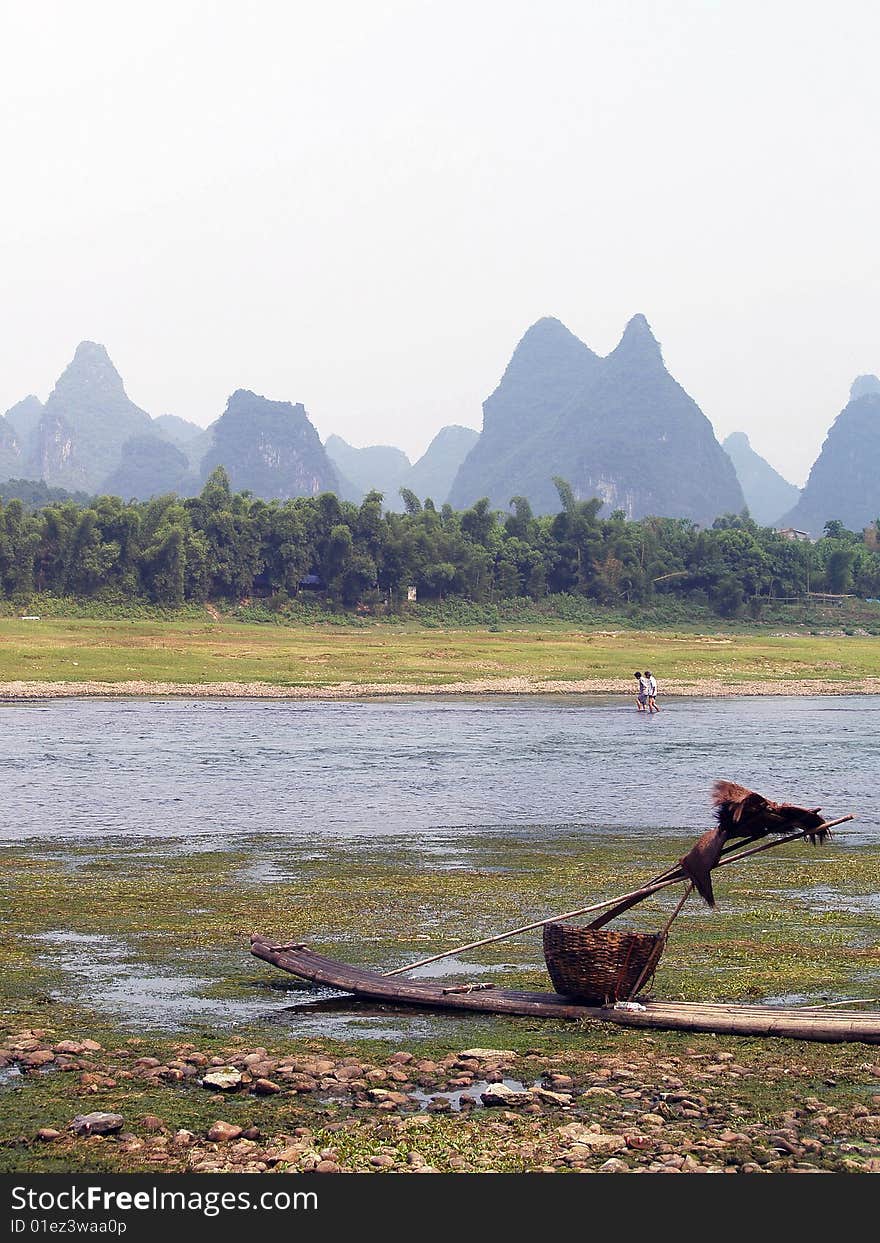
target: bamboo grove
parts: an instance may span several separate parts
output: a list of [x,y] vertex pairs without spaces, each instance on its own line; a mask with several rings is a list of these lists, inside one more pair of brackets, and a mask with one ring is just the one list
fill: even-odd
[[83,502],[65,498],[30,510],[17,498],[0,503],[0,596],[22,601],[35,592],[93,600],[126,598],[172,607],[188,602],[290,599],[310,587],[339,608],[399,605],[414,586],[419,600],[458,598],[484,602],[516,597],[539,599],[559,592],[585,596],[603,604],[643,604],[665,596],[707,605],[723,616],[758,615],[764,600],[800,598],[812,590],[880,597],[880,554],[876,525],[856,534],[831,521],[823,538],[814,543],[789,540],[741,515],[727,515],[703,530],[686,520],[654,517],[629,522],[621,511],[600,518],[600,500],[578,501],[564,481],[555,480],[561,503],[556,515],[535,517],[524,497],[513,497],[508,513],[492,512],[486,499],[458,512],[402,490],[404,513],[385,512],[381,495],[373,491],[357,506],[328,493],[281,503],[231,491],[226,473],[220,466],[195,498],[169,495],[142,502],[103,496]]

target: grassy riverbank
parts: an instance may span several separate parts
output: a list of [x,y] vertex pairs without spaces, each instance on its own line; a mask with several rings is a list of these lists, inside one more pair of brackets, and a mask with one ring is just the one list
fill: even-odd
[[[456,842],[455,853],[413,841],[345,845],[262,838],[194,853],[185,844],[113,841],[62,849],[46,841],[9,848],[0,877],[0,990],[9,1039],[0,1057],[0,1169],[309,1169],[322,1160],[342,1169],[601,1169],[703,1168],[740,1170],[876,1168],[880,1160],[880,1049],[608,1029],[600,1026],[351,1007],[293,1008],[309,995],[301,985],[248,955],[249,931],[305,940],[335,956],[384,967],[578,903],[584,895],[617,893],[682,853],[686,837],[558,835],[539,841],[473,833]],[[787,847],[719,878],[717,912],[690,903],[679,921],[653,987],[665,998],[810,1002],[875,994],[880,847],[839,841],[825,848]],[[449,977],[546,988],[538,937],[530,936],[467,955]],[[523,1084],[523,1095],[508,1108],[469,1107],[453,1115],[442,1094],[499,1074]],[[67,1128],[74,1116],[96,1110],[122,1114],[122,1138],[75,1138]],[[213,1058],[244,1076],[228,1093],[199,1085]],[[671,900],[632,913],[635,927],[657,928]],[[249,1132],[228,1142],[207,1139],[218,1119]],[[471,1047],[510,1051],[469,1060],[460,1054]],[[94,1040],[101,1049],[57,1047],[64,1040]],[[43,1127],[60,1134],[39,1140]]]
[[343,686],[416,690],[447,687],[487,690],[512,679],[523,684],[506,688],[527,691],[533,683],[572,683],[572,689],[629,690],[632,670],[647,666],[658,672],[665,689],[697,689],[702,682],[733,688],[780,683],[795,692],[819,682],[862,690],[857,684],[880,677],[880,640],[867,634],[723,631],[613,631],[569,628],[561,625],[500,630],[479,629],[445,630],[375,624],[369,627],[265,626],[225,621],[103,621],[60,619],[33,621],[2,619],[0,623],[0,683],[165,684],[208,688],[226,683],[279,688],[306,691]]

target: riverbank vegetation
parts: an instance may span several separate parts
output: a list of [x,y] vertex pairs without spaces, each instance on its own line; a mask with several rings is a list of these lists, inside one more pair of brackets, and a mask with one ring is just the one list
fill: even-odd
[[526,616],[570,616],[583,606],[617,610],[629,616],[653,609],[672,618],[705,614],[756,621],[782,602],[811,606],[817,592],[873,600],[880,596],[880,558],[876,527],[853,533],[832,521],[818,543],[790,539],[739,514],[719,518],[709,530],[685,520],[659,517],[627,522],[622,510],[600,519],[600,500],[577,501],[566,483],[557,481],[561,510],[555,515],[535,518],[525,498],[513,497],[509,513],[493,512],[485,499],[459,513],[404,491],[406,513],[383,512],[381,494],[372,491],[358,507],[329,493],[280,503],[232,492],[224,469],[216,469],[197,498],[166,496],[140,503],[107,496],[84,503],[54,501],[32,510],[15,498],[0,506],[0,598],[27,612],[35,593],[103,606],[178,609],[209,602],[253,608],[262,617],[283,616],[293,602],[310,601],[300,619],[305,622],[317,599],[322,609],[355,610],[374,616],[400,613],[412,601],[442,603],[444,611],[509,607],[513,601]]

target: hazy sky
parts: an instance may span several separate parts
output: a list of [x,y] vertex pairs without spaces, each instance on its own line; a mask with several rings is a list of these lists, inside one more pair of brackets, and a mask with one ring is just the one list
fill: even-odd
[[354,0],[172,0],[0,0],[0,411],[31,391],[44,399],[81,338],[104,342],[136,402],[154,414],[173,412],[206,425],[238,386],[305,404],[323,437],[334,430],[356,444],[392,442],[417,455],[445,422],[481,425],[481,408],[525,328],[542,315],[556,315],[597,351],[609,352],[632,313],[647,314],[671,370],[723,435],[741,428],[771,461],[801,483],[856,373],[880,370],[879,6],[872,0]]

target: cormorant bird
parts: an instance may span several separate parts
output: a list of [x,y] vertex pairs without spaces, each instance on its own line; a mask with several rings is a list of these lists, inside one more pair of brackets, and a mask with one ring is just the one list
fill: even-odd
[[805,830],[813,845],[824,843],[831,831],[822,828],[821,808],[808,809],[789,804],[774,802],[755,792],[733,782],[718,780],[712,790],[717,826],[703,835],[687,855],[680,860],[681,866],[709,906],[715,905],[710,871],[718,864],[726,841],[737,838],[755,839],[769,834]]

